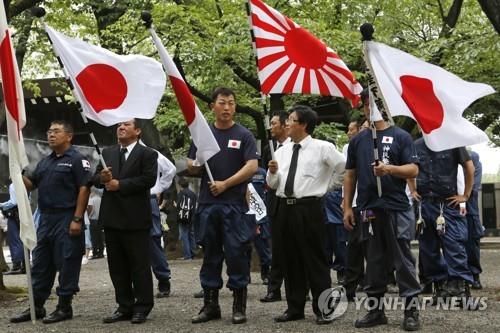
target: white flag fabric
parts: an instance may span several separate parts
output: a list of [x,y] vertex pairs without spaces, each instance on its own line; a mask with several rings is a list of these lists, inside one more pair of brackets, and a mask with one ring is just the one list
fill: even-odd
[[193,142],[197,149],[194,165],[202,165],[221,150],[207,122],[193,98],[187,85],[172,59],[152,28],[149,30],[160,57],[170,81],[180,107],[190,132]]
[[373,74],[388,108],[392,116],[402,115],[413,118],[420,126],[426,144],[432,151],[440,151],[484,142],[488,140],[486,134],[462,116],[463,111],[473,102],[477,99],[495,92],[493,88],[487,84],[467,82],[440,67],[430,64],[402,51],[377,42],[366,41],[366,55],[371,65]]
[[257,221],[259,221],[263,219],[263,218],[267,216],[267,211],[266,206],[262,199],[254,187],[253,184],[249,183],[248,186],[248,190],[250,195],[249,202],[249,212],[246,214],[254,214],[256,218]]
[[166,85],[166,79],[161,64],[154,59],[140,55],[118,55],[106,49],[85,42],[79,39],[68,37],[45,25],[45,29],[50,37],[56,54],[61,60],[75,88],[76,96],[81,104],[85,114],[89,118],[105,126],[110,126],[133,118],[150,119],[155,115]]
[[33,219],[29,199],[22,178],[22,169],[28,166],[28,161],[25,149],[22,133],[22,129],[26,123],[26,117],[24,105],[24,99],[21,81],[8,27],[3,2],[0,3],[0,62],[2,85],[5,106],[9,149],[9,170],[17,200],[20,224],[20,237],[25,246],[31,250],[33,250],[37,242]]

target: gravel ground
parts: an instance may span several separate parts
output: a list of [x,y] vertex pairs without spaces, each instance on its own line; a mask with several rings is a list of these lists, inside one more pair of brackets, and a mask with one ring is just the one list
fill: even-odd
[[[108,273],[106,260],[94,260],[82,267],[80,286],[81,291],[73,301],[74,319],[50,325],[37,322],[34,326],[30,323],[10,324],[8,318],[15,313],[24,310],[28,303],[25,296],[13,301],[0,303],[0,332],[7,332],[177,332],[330,332],[334,331],[351,332],[397,332],[402,331],[399,326],[402,318],[402,311],[386,311],[390,324],[371,329],[358,330],[353,327],[354,320],[365,312],[363,310],[357,311],[354,304],[350,304],[345,314],[329,326],[316,326],[309,302],[306,306],[306,320],[277,324],[271,319],[285,310],[286,302],[260,303],[259,298],[265,294],[265,287],[260,282],[259,273],[252,273],[253,283],[249,286],[247,312],[248,320],[246,324],[236,326],[231,324],[232,295],[226,288],[221,291],[220,300],[222,312],[222,320],[194,325],[190,323],[190,318],[197,313],[201,306],[203,300],[193,298],[192,294],[200,289],[198,276],[201,260],[188,261],[178,260],[170,261],[172,272],[172,297],[157,300],[154,308],[148,318],[147,322],[139,326],[124,322],[104,325],[101,318],[113,312],[116,306],[114,302],[114,293]],[[500,250],[496,249],[482,250],[483,273],[481,277],[485,288],[473,295],[487,297],[488,308],[483,311],[447,311],[430,308],[421,312],[422,332],[436,333],[442,330],[453,332],[497,332],[500,327]],[[26,285],[25,276],[5,276],[5,284],[10,287]],[[52,312],[58,300],[53,294],[46,304],[47,311]]]

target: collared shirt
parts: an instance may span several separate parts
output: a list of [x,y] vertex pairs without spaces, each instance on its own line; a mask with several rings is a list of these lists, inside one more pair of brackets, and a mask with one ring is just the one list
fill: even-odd
[[277,142],[276,149],[276,150],[279,149],[285,145],[286,145],[292,142],[291,138],[289,137],[288,137],[281,143]]
[[129,145],[125,147],[120,147],[122,148],[126,148],[127,150],[127,152],[125,154],[125,160],[129,159],[128,158],[128,157],[135,146],[138,142],[139,141],[136,141],[134,142]]
[[80,153],[71,145],[64,153],[59,156],[54,152],[44,158],[38,163],[33,175],[29,177],[34,187],[38,189],[38,207],[41,209],[54,208],[71,208],[76,207],[76,203],[80,187],[87,185],[91,178],[91,166],[87,158]]
[[9,186],[9,200],[0,204],[0,208],[4,209],[2,210],[8,210],[17,207],[17,201],[15,192],[13,184],[11,183]]
[[[341,184],[345,171],[345,159],[341,153],[337,150],[333,144],[322,140],[314,139],[309,135],[299,143],[301,146],[298,157],[297,168],[294,184],[294,197],[298,198],[309,197],[321,197],[327,192],[329,183],[333,173],[335,179],[334,182]],[[278,163],[278,172],[271,174],[268,170],[266,178],[268,185],[272,188],[277,190],[276,195],[285,198],[284,189],[290,166],[294,145],[288,144],[276,151],[276,160]]]
[[157,195],[162,193],[169,188],[176,173],[176,168],[174,164],[165,156],[158,152],[158,160],[157,158],[158,166],[158,170],[156,182],[154,186],[150,190],[151,195]]

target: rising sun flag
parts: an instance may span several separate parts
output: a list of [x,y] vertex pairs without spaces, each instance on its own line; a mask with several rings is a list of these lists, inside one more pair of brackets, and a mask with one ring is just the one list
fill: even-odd
[[311,33],[276,10],[260,0],[250,0],[251,24],[255,39],[255,43],[258,62],[258,73],[262,92],[266,94],[281,93],[318,94],[322,95],[342,97],[350,100],[353,106],[357,105],[362,88],[338,54]]

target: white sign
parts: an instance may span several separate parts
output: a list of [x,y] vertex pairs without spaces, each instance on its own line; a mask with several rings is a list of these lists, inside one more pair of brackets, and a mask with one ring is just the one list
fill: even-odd
[[257,222],[264,218],[267,214],[266,207],[262,199],[255,189],[253,185],[250,183],[248,185],[248,189],[250,194],[249,203],[249,214],[255,214]]

